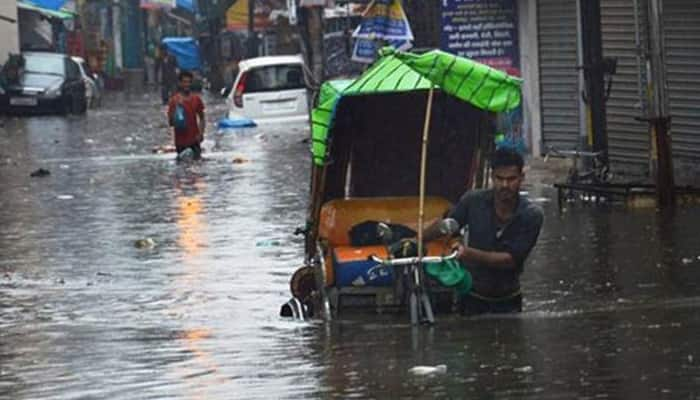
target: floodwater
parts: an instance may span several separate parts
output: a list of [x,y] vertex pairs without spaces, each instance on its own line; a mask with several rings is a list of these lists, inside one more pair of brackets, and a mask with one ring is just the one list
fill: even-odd
[[[104,108],[83,117],[6,118],[0,132],[0,399],[509,399],[700,399],[700,248],[698,237],[700,210],[686,207],[666,216],[651,210],[627,210],[614,206],[568,205],[565,212],[558,210],[554,191],[531,177],[526,188],[546,209],[545,227],[523,275],[524,311],[521,315],[474,318],[440,317],[434,327],[411,328],[403,317],[326,323],[292,321],[278,318],[279,306],[289,298],[288,279],[303,259],[302,240],[292,232],[304,223],[308,195],[309,163],[306,128],[286,126],[227,135],[205,143],[207,162],[175,164],[172,153],[154,154],[153,148],[169,144],[157,96],[109,97]],[[412,366],[446,365],[446,373],[419,377],[407,372]],[[220,104],[208,109],[212,122],[225,112]],[[50,176],[31,178],[30,173],[40,167],[51,171]]]

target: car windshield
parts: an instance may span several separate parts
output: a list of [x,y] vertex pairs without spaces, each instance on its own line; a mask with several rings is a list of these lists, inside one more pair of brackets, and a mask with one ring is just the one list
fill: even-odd
[[245,93],[275,91],[305,88],[302,67],[298,64],[289,64],[287,65],[278,65],[255,68],[247,73]]
[[34,73],[65,76],[65,68],[64,59],[59,57],[44,56],[38,55],[25,55],[25,72]]

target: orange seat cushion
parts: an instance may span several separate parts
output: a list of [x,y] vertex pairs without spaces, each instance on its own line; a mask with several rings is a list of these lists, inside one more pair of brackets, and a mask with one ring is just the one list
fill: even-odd
[[[404,225],[417,231],[417,226],[419,203],[419,197],[380,197],[378,198],[357,198],[332,200],[324,204],[321,209],[319,225],[319,236],[332,247],[350,245],[350,239],[349,232],[354,225],[370,220]],[[426,197],[424,205],[424,220],[427,226],[430,222],[443,216],[451,206],[450,202],[440,197]]]

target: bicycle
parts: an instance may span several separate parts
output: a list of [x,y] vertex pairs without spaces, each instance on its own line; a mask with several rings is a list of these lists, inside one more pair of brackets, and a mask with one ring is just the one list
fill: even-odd
[[[613,176],[610,170],[609,165],[605,159],[605,151],[600,151],[596,152],[576,150],[561,150],[551,146],[547,146],[547,151],[545,157],[545,163],[551,155],[558,156],[573,160],[572,165],[567,174],[566,184],[575,185],[586,184],[603,185],[612,181]],[[580,165],[582,160],[590,160],[587,167]]]
[[[581,199],[585,201],[592,200],[596,202],[607,198],[606,191],[604,187],[610,185],[613,177],[606,159],[604,151],[593,152],[589,151],[573,150],[560,150],[547,145],[547,152],[545,156],[545,162],[552,155],[570,159],[572,160],[572,165],[568,171],[566,180],[563,185],[555,185],[558,190],[558,201],[561,208],[563,201],[562,195],[565,189],[566,193],[565,199],[568,201],[575,201],[575,191],[581,192]],[[590,160],[585,165],[581,165],[581,160]]]

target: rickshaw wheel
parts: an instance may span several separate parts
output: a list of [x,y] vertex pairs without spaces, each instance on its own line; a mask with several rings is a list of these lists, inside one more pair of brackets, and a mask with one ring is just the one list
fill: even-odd
[[306,301],[316,289],[316,282],[313,268],[309,266],[302,266],[293,275],[291,279],[290,286],[291,292],[294,296],[302,301]]

